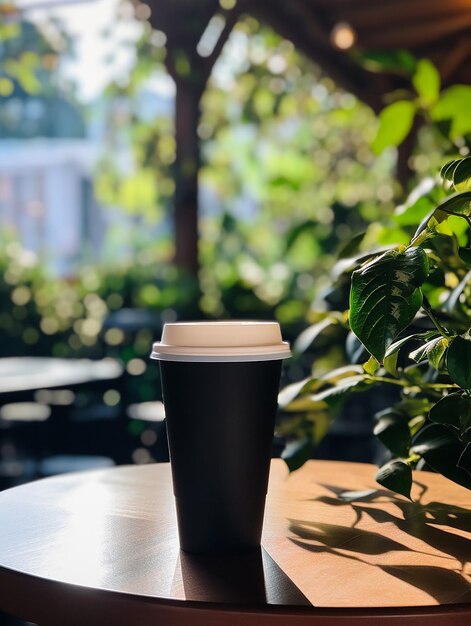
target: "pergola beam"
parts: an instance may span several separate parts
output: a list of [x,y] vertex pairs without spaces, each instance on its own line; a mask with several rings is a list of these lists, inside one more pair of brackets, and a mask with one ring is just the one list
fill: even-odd
[[[198,173],[201,161],[197,131],[200,100],[214,64],[241,12],[247,13],[272,27],[283,37],[291,41],[303,53],[317,63],[342,87],[378,111],[382,108],[384,94],[404,85],[403,79],[386,72],[379,74],[369,72],[355,62],[347,52],[334,47],[330,39],[332,28],[340,21],[349,22],[357,34],[357,45],[360,50],[395,50],[404,48],[419,56],[431,57],[438,66],[445,84],[457,79],[457,70],[465,83],[469,75],[471,16],[470,0],[332,0],[238,0],[234,9],[224,12],[218,0],[145,0],[152,5],[151,24],[165,32],[167,39],[166,65],[176,84],[176,114],[175,118],[177,151],[174,168],[176,185],[174,216],[177,266],[194,275],[198,273]],[[215,13],[226,19],[220,35],[208,56],[200,56],[197,47],[202,35]],[[407,151],[413,135],[401,146],[401,153]],[[408,173],[404,168],[398,172],[404,180]]]
[[467,14],[451,16],[446,19],[436,19],[432,21],[422,21],[419,29],[416,24],[399,25],[393,28],[386,27],[378,31],[367,31],[358,33],[363,46],[367,48],[380,49],[393,49],[408,48],[413,50],[421,47],[443,38],[471,29],[471,12],[465,13]]
[[342,10],[339,19],[349,22],[355,28],[362,29],[383,29],[387,26],[397,24],[402,27],[412,20],[427,20],[435,18],[441,18],[456,14],[469,14],[470,6],[469,0],[416,0],[412,2],[408,0],[396,0],[392,2],[371,3],[367,6],[346,5]]
[[[331,44],[327,43],[325,34],[316,39],[307,28],[305,24],[313,24],[312,20],[300,19],[293,19],[293,10],[286,10],[286,5],[278,12],[273,10],[273,4],[270,8],[263,2],[250,2],[251,14],[274,28],[280,35],[293,42],[298,49],[321,66],[340,86],[349,91],[368,104],[376,111],[381,108],[381,100],[377,89],[372,89],[373,82],[370,75],[356,64],[343,52],[337,51]],[[294,12],[294,16],[299,17],[299,13]]]

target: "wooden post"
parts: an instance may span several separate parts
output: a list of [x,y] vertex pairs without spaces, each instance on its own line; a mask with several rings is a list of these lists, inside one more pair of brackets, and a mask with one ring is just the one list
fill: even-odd
[[[198,257],[198,173],[201,163],[197,129],[200,116],[200,100],[214,64],[241,12],[237,4],[233,9],[222,10],[217,0],[200,0],[196,3],[191,0],[162,0],[152,20],[153,25],[164,30],[167,36],[167,53],[165,64],[176,85],[175,124],[176,160],[174,165],[175,189],[174,223],[175,241],[175,255],[174,260],[177,267],[192,276],[197,278],[199,268]],[[224,26],[209,56],[201,56],[198,50],[198,42],[214,14],[219,14],[224,20]]]
[[198,258],[198,174],[201,162],[197,130],[200,112],[199,107],[202,90],[200,86],[180,76],[176,81],[175,136],[176,142],[175,181],[176,186],[175,191],[174,223],[175,233],[175,264],[192,276],[197,276],[199,267]]

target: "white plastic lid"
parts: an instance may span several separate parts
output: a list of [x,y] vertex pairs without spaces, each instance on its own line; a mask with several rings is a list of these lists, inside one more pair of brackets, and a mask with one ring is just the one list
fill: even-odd
[[254,321],[219,321],[217,322],[186,322],[168,323],[164,325],[161,341],[153,344],[151,359],[176,361],[219,362],[235,362],[286,359],[291,356],[289,343],[282,341],[280,328],[278,322]]

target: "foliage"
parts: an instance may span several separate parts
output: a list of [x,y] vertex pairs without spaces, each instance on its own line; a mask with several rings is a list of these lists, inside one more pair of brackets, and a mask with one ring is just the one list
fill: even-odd
[[10,138],[29,138],[43,136],[81,137],[84,133],[84,127],[74,95],[74,86],[68,83],[59,83],[57,76],[59,54],[67,54],[70,50],[71,42],[58,23],[51,18],[47,24],[54,36],[46,35],[47,28],[41,28],[30,22],[22,20],[11,5],[4,7],[0,6],[0,135],[3,139]]
[[[427,194],[414,193],[415,202],[397,212],[402,220],[406,211],[413,214],[426,197],[432,209],[420,223],[407,245],[396,245],[381,253],[360,254],[346,266],[346,274],[351,277],[348,327],[370,356],[365,362],[361,349],[351,353],[354,361],[362,363],[328,373],[320,379],[311,377],[281,392],[280,403],[285,411],[297,413],[297,421],[305,420],[300,434],[308,436],[318,419],[319,411],[328,409],[328,399],[341,397],[380,385],[394,385],[402,391],[400,401],[376,414],[374,432],[393,457],[377,472],[376,479],[381,484],[410,498],[412,468],[426,466],[471,489],[470,447],[471,443],[471,267],[469,254],[471,239],[471,156],[447,162],[442,169],[445,189],[429,188]],[[338,313],[327,313],[321,325],[343,323]],[[299,459],[298,451],[293,465],[288,454],[288,464],[295,468]],[[307,330],[316,338],[319,325]],[[437,202],[437,195],[444,197]]]
[[[249,282],[257,295],[276,306],[275,314],[282,323],[296,322],[303,316],[309,302],[324,288],[333,260],[332,251],[373,219],[382,220],[392,208],[392,200],[397,190],[390,177],[394,159],[390,153],[376,160],[368,144],[374,133],[375,121],[372,112],[353,96],[342,91],[315,65],[303,57],[291,44],[251,18],[244,18],[236,26],[210,80],[202,99],[200,131],[204,161],[200,178],[202,185],[214,203],[212,212],[203,214],[201,256],[206,288],[215,293],[227,274],[239,275]],[[230,231],[218,228],[218,213],[231,217],[235,225]],[[224,309],[213,299],[211,315],[224,315]],[[368,177],[373,184],[364,184]],[[233,242],[236,235],[240,246]]]
[[[37,93],[40,89],[41,73],[47,72],[56,61],[54,52],[43,37],[41,37],[31,24],[7,20],[0,22],[0,55],[1,59],[0,74],[0,93],[1,97],[7,97],[20,90],[29,93]],[[0,7],[0,17],[3,12]]]
[[[99,358],[112,355],[127,364],[136,359],[140,360],[141,377],[135,401],[148,400],[155,398],[154,369],[146,367],[150,344],[160,332],[159,328],[165,319],[173,319],[177,316],[196,316],[191,304],[194,300],[194,287],[176,274],[175,269],[158,264],[150,251],[141,252],[130,266],[107,268],[84,267],[80,274],[72,280],[50,277],[32,254],[24,250],[14,241],[4,241],[0,254],[0,331],[2,338],[2,356],[36,355],[41,356]],[[115,312],[131,308],[149,310],[147,325],[129,331],[119,323],[113,324]]]
[[105,129],[105,146],[95,180],[95,189],[98,199],[104,206],[121,208],[131,215],[144,218],[146,224],[158,225],[171,210],[171,202],[175,188],[172,176],[172,165],[175,160],[174,120],[166,109],[149,114],[149,100],[159,100],[159,94],[152,91],[148,84],[152,79],[157,82],[166,78],[163,62],[165,54],[163,33],[154,32],[148,23],[142,25],[142,32],[137,41],[130,43],[137,61],[125,78],[108,85],[101,103],[100,115],[104,117]]
[[[394,208],[392,201],[397,189],[390,177],[395,158],[389,153],[376,160],[368,144],[374,133],[374,116],[367,106],[337,87],[321,70],[298,53],[291,43],[247,16],[238,22],[216,65],[201,101],[201,116],[198,128],[203,161],[200,177],[200,208],[201,312],[210,317],[225,317],[236,311],[243,315],[271,312],[284,324],[297,323],[305,317],[311,300],[323,287],[333,260],[332,251],[372,219],[379,220]],[[169,111],[161,111],[153,117],[146,117],[144,103],[152,95],[151,86],[169,79],[163,66],[166,53],[164,33],[145,27],[136,48],[136,62],[127,81],[109,86],[107,94],[107,147],[98,172],[96,187],[100,200],[108,206],[122,206],[135,217],[144,216],[146,225],[159,227],[158,236],[168,229],[174,190],[172,176],[175,157],[174,127]],[[127,158],[121,158],[124,146],[128,148]]]
[[[411,469],[423,467],[435,470],[470,488],[469,440],[470,434],[467,415],[471,409],[469,383],[470,310],[471,306],[470,193],[471,158],[459,157],[445,163],[441,170],[442,182],[436,175],[423,177],[385,225],[372,224],[343,247],[332,273],[332,287],[324,293],[324,302],[313,303],[318,310],[309,314],[315,324],[305,330],[293,346],[299,356],[314,343],[318,353],[327,345],[352,363],[333,370],[317,356],[312,376],[285,389],[280,396],[280,405],[289,417],[282,425],[282,432],[303,442],[304,457],[285,455],[290,469],[295,469],[311,454],[305,451],[319,440],[316,434],[319,395],[340,395],[343,401],[353,392],[388,386],[398,391],[397,402],[376,414],[374,433],[387,449],[390,459],[378,472],[377,481],[410,498]],[[468,154],[469,119],[464,110],[471,93],[469,85],[455,85],[440,92],[440,75],[428,60],[416,60],[407,53],[399,51],[393,53],[362,53],[357,60],[373,71],[391,71],[409,78],[411,87],[392,97],[380,116],[373,147],[377,153],[399,146],[406,136],[419,128],[416,150],[427,149],[427,155],[416,152],[410,159],[416,170],[426,173],[433,164],[443,164],[437,148],[453,157]],[[321,430],[325,433],[340,407],[323,406],[324,413],[320,416]],[[326,312],[326,308],[347,308],[342,312]]]
[[394,100],[383,109],[379,117],[379,127],[372,146],[376,154],[382,153],[388,146],[399,146],[412,130],[414,125],[431,124],[445,137],[454,140],[460,139],[471,131],[469,112],[471,105],[471,85],[453,85],[441,92],[441,80],[437,68],[427,59],[420,59],[416,65],[409,66],[409,70],[413,69],[411,73],[411,86],[414,91],[406,90],[400,93],[398,97],[393,94]]

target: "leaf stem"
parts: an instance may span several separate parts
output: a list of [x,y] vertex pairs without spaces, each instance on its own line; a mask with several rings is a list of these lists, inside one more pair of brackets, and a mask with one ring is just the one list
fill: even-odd
[[425,295],[423,295],[422,307],[425,312],[436,328],[444,338],[450,338],[450,334],[442,325],[435,316],[431,307],[430,303]]
[[443,383],[414,383],[403,379],[399,380],[382,376],[365,375],[365,379],[374,382],[382,382],[399,386],[404,387],[419,387],[423,389],[437,390],[442,389],[454,389],[459,387],[455,384]]
[[404,387],[412,386],[407,381],[399,380],[398,380],[391,378],[380,376],[367,375],[365,378],[372,381],[373,382],[382,382]]

